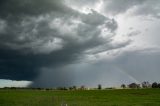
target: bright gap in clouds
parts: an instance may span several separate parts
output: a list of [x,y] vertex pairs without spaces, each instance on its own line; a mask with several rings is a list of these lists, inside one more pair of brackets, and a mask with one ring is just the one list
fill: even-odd
[[27,87],[31,84],[33,83],[30,81],[22,81],[10,80],[0,79],[0,88],[9,87]]

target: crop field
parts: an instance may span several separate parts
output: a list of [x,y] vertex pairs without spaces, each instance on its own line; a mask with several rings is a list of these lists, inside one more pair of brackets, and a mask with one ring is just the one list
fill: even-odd
[[67,104],[67,106],[155,106],[160,106],[160,89],[129,89],[109,90],[85,90],[65,91],[60,91],[54,90],[50,91],[34,90],[2,90],[4,89],[0,90],[0,106],[66,106],[62,104]]

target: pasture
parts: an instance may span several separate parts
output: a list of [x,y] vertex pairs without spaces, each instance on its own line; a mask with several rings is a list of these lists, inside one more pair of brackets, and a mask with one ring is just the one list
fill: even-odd
[[0,92],[0,106],[61,106],[61,104],[67,104],[67,106],[160,106],[160,89],[128,89],[110,90],[83,90],[63,91],[53,90],[49,91],[37,90],[12,90],[8,89],[8,90],[1,89]]

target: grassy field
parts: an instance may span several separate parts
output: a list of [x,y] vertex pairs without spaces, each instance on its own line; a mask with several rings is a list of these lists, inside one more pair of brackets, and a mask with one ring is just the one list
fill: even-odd
[[48,91],[28,90],[0,90],[0,106],[61,106],[62,103],[67,103],[68,106],[160,106],[160,89],[127,89],[125,90],[100,90],[80,91]]

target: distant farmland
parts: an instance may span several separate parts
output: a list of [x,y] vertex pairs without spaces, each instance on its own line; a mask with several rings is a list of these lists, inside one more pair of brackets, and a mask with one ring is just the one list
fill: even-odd
[[58,91],[54,90],[52,91],[32,90],[2,90],[4,89],[0,90],[0,106],[61,106],[61,104],[67,104],[67,106],[160,106],[160,89],[130,89],[112,90],[84,90],[66,91],[62,91],[64,90]]

